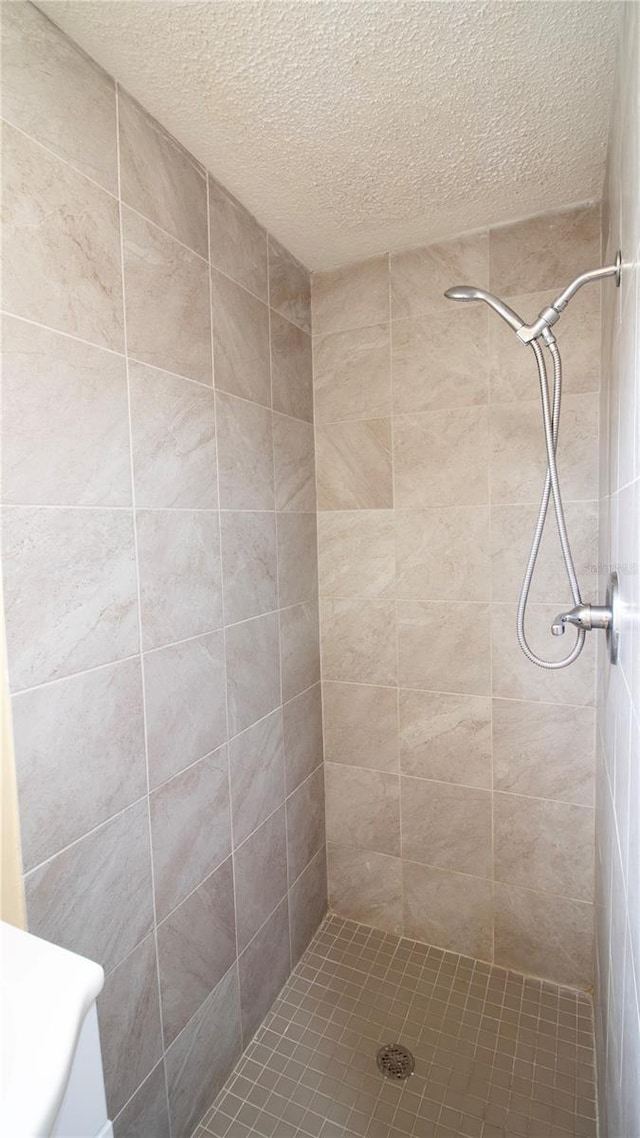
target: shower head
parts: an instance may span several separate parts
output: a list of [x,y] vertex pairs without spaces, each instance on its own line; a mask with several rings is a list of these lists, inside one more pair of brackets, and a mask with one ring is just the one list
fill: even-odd
[[483,289],[472,286],[462,285],[455,285],[444,293],[445,297],[452,300],[465,301],[484,301],[498,313],[510,326],[516,332],[524,326],[524,322],[511,308],[498,298]]

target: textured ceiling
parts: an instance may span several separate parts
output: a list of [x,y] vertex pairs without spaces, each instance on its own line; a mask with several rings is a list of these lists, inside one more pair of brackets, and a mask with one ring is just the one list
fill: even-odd
[[410,246],[600,195],[602,183],[618,6],[610,2],[375,0],[210,0],[206,2],[139,0],[48,0],[37,5],[100,62],[277,235],[310,268],[326,267],[383,250]]

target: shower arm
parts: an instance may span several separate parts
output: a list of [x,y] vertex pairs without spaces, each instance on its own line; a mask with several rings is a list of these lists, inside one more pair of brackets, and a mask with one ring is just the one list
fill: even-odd
[[620,284],[621,260],[621,254],[619,250],[614,264],[582,273],[570,283],[551,305],[541,311],[536,321],[529,325],[523,325],[515,331],[522,343],[528,344],[542,335],[558,320],[569,302],[582,286],[586,284],[612,276],[616,276],[616,284]]

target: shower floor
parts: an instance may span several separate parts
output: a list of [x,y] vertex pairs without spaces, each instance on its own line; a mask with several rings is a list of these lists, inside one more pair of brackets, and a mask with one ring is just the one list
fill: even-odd
[[[193,1138],[245,1138],[259,1134],[267,1138],[398,1138],[412,1134],[418,1138],[595,1138],[597,1132],[594,1075],[592,1007],[588,995],[378,931],[330,914],[324,922]],[[415,1072],[403,1083],[383,1077],[376,1064],[377,1050],[384,1044],[400,1042],[415,1056]]]

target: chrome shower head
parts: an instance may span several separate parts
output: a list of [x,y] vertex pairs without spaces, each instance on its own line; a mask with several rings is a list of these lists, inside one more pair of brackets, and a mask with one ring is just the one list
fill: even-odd
[[510,326],[516,333],[525,323],[509,306],[489,292],[473,286],[457,285],[445,291],[445,297],[452,300],[467,301],[484,301],[498,313]]

